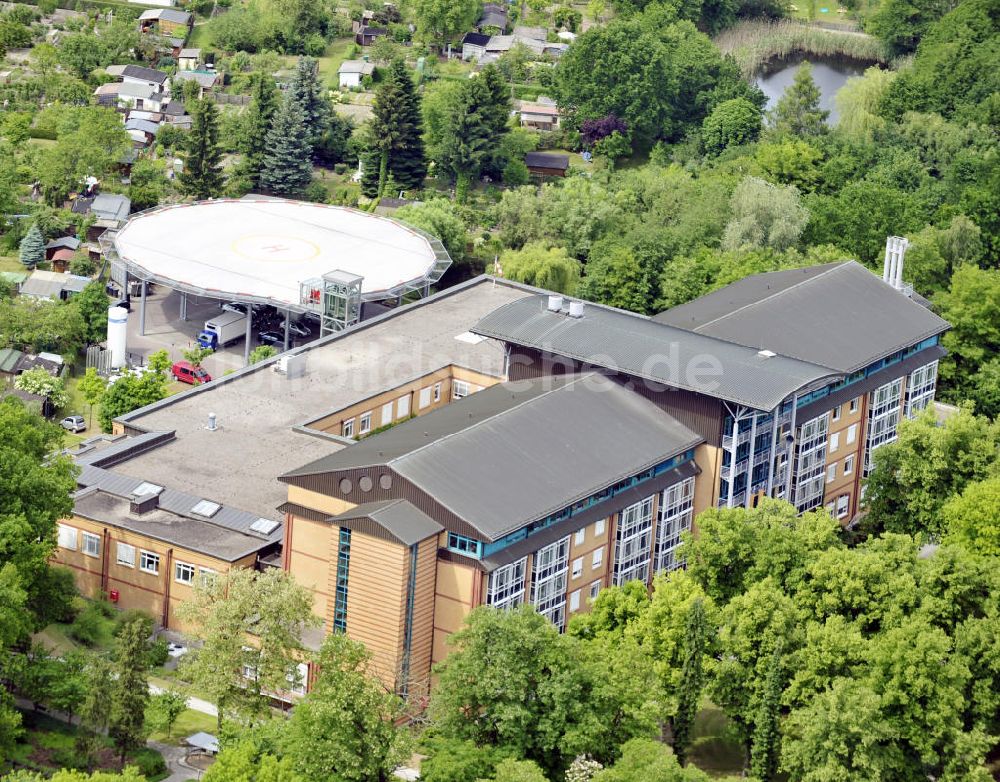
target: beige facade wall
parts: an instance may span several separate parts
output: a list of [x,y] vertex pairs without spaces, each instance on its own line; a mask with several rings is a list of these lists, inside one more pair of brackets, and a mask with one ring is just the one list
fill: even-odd
[[[864,449],[867,433],[867,394],[862,395],[831,409],[827,445],[826,463],[827,475],[824,488],[824,505],[832,504],[835,517],[838,500],[846,495],[848,499],[847,512],[839,521],[847,523],[857,511],[857,497],[863,465]],[[846,472],[849,460],[853,460],[850,473]],[[831,468],[834,474],[833,479],[829,480]],[[853,434],[853,443],[848,441]]]
[[416,575],[412,582],[414,590],[411,624],[410,658],[408,691],[413,695],[429,693],[434,637],[435,603],[435,591],[437,575],[437,538],[430,538],[418,544]]
[[[343,409],[314,420],[307,425],[311,428],[342,436],[361,437],[385,425],[428,413],[453,401],[454,381],[460,381],[468,384],[470,393],[501,382],[502,378],[471,370],[455,365],[450,365],[404,384],[359,401]],[[350,424],[350,434],[345,435],[345,422]]]
[[[574,614],[589,611],[591,606],[590,595],[591,586],[596,582],[600,582],[600,590],[607,586],[608,565],[613,555],[610,543],[611,518],[607,518],[591,523],[570,537],[569,572],[567,579],[567,618]],[[572,609],[571,598],[577,590],[579,603],[576,609]],[[598,564],[594,566],[594,554],[600,552]],[[579,564],[579,575],[574,575],[576,564]],[[603,530],[599,532],[601,525]]]
[[[171,629],[185,630],[184,624],[176,615],[177,607],[190,599],[193,587],[176,580],[175,566],[178,561],[193,566],[196,580],[201,569],[219,573],[227,572],[232,567],[255,567],[256,553],[231,563],[168,544],[140,534],[76,516],[59,523],[77,530],[77,547],[75,551],[57,546],[52,563],[70,568],[75,574],[77,586],[86,597],[97,598],[104,592],[109,596],[114,592],[119,596],[115,604],[122,610],[141,610],[151,615],[158,624]],[[100,539],[97,557],[84,553],[83,531],[95,535]],[[129,545],[135,549],[133,566],[118,563],[118,543]],[[156,573],[146,572],[141,567],[143,550],[159,557]]]
[[284,569],[291,573],[297,583],[311,591],[313,595],[313,612],[325,620],[327,628],[331,626],[337,561],[338,528],[324,522],[319,522],[288,514],[286,521],[286,536],[283,551]]
[[324,513],[332,515],[338,515],[356,506],[342,499],[288,484],[288,502],[296,504]]
[[461,628],[464,620],[468,613],[481,602],[483,593],[482,580],[483,575],[475,566],[442,560],[436,562],[436,574],[432,662],[437,663],[446,657],[450,649],[446,642],[447,637]]
[[720,488],[723,448],[704,443],[695,449],[695,462],[701,470],[700,474],[696,476],[693,510],[694,518],[704,511],[716,506]]

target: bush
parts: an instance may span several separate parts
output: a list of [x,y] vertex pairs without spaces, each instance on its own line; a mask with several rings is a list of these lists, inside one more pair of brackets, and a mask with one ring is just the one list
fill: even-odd
[[118,613],[115,619],[115,626],[114,635],[118,637],[123,627],[137,620],[143,622],[143,635],[146,639],[152,635],[154,627],[154,622],[153,618],[143,611],[135,609],[131,609]]
[[87,646],[95,646],[100,639],[102,626],[102,614],[96,603],[90,603],[78,614],[70,626],[68,632],[71,638]]
[[75,259],[70,262],[69,269],[70,273],[75,275],[89,277],[93,275],[96,270],[96,266],[92,260],[88,257],[81,257]]
[[142,776],[148,779],[158,778],[164,775],[167,771],[167,766],[161,754],[157,751],[147,747],[136,750],[130,757],[130,764],[136,766]]
[[164,665],[169,660],[168,645],[165,639],[157,639],[151,645],[147,654],[148,668],[156,668]]

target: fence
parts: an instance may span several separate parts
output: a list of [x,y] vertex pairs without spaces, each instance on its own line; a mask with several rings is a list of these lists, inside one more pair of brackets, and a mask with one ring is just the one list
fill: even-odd
[[251,96],[245,95],[230,94],[211,91],[206,93],[207,98],[218,104],[227,104],[243,106],[251,103]]

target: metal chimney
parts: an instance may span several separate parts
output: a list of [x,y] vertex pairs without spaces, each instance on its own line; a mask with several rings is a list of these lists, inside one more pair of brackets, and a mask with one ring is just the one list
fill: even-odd
[[887,238],[883,271],[883,281],[891,285],[898,290],[902,290],[903,284],[902,278],[904,257],[909,243],[905,237],[891,236]]
[[217,431],[216,413],[208,413],[208,423],[206,428],[210,431]]

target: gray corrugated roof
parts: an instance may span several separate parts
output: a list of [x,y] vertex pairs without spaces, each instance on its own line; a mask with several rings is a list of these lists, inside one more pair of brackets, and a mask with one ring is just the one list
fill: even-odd
[[946,330],[949,324],[931,311],[897,291],[854,260],[802,269],[755,275],[655,316],[653,320],[710,336],[824,365],[843,373],[852,372],[900,350]]
[[131,203],[129,197],[119,194],[100,193],[95,198],[91,205],[90,211],[99,217],[105,219],[124,221],[129,215]]
[[343,526],[354,520],[369,519],[377,524],[396,540],[405,545],[410,546],[442,531],[444,527],[408,501],[397,499],[361,504],[329,519],[330,522]]
[[489,538],[493,540],[702,443],[703,439],[644,398],[595,372],[569,377],[550,377],[493,386],[288,473],[282,480],[294,483],[295,478],[369,465],[384,464]]
[[492,312],[471,329],[475,333],[567,357],[669,386],[688,390],[761,410],[771,410],[796,391],[821,379],[839,374],[825,367],[780,355],[764,359],[757,351],[734,343],[673,327],[636,314],[588,303],[581,318],[571,318],[565,312],[548,312],[546,296],[537,296],[513,302]]
[[166,73],[155,69],[130,64],[125,66],[122,72],[122,76],[124,77],[162,84],[167,80],[168,76]]

